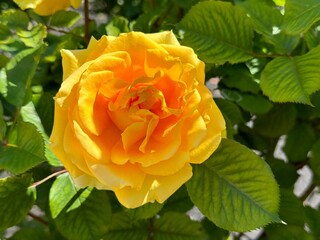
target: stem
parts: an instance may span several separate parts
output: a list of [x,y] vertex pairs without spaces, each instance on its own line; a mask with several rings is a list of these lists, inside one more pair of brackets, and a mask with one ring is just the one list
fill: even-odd
[[308,187],[300,198],[303,202],[304,201],[307,199],[317,186],[316,184],[312,183],[312,185],[311,183],[309,187],[308,185]]
[[155,6],[154,0],[149,0],[150,5],[151,9],[154,9],[154,4]]
[[83,39],[82,36],[75,34],[71,32],[70,32],[60,29],[55,28],[50,26],[46,26],[49,31],[53,31],[65,34],[73,35],[72,36],[82,40]]
[[19,106],[16,110],[16,111],[12,119],[12,123],[8,131],[7,131],[4,140],[5,138],[5,144],[6,142],[6,141],[9,137],[14,129],[14,128],[18,121],[20,117],[21,112],[20,114],[21,109]]
[[89,13],[89,2],[90,1],[86,0],[84,2],[84,39],[87,44],[88,44],[90,39],[89,32],[89,26],[90,22]]
[[30,212],[29,211],[28,216],[29,216],[33,218],[35,220],[47,226],[48,226],[48,222],[40,217]]
[[148,231],[148,235],[147,240],[153,240],[154,234],[154,218],[150,218],[149,220]]
[[54,177],[63,173],[67,172],[66,168],[65,170],[64,168],[63,170],[56,172],[41,180],[32,184],[29,188],[34,187],[36,187],[40,185],[50,179]]

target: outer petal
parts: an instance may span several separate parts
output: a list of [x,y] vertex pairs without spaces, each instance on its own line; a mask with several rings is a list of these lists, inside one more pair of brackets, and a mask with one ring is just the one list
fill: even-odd
[[30,8],[34,8],[40,3],[41,3],[42,0],[14,0],[15,3],[23,10]]
[[181,170],[174,174],[166,176],[157,177],[150,175],[147,176],[143,185],[141,189],[126,187],[119,189],[115,189],[114,191],[118,199],[121,204],[128,208],[135,208],[140,206],[146,203],[156,201],[162,203],[166,200],[179,188],[188,180],[192,177],[192,169],[190,165],[186,164]]
[[165,176],[174,174],[181,170],[185,165],[187,163],[190,161],[190,156],[189,152],[178,151],[172,158],[171,158],[149,166],[147,167],[141,167],[141,170],[146,173],[151,175],[160,176]]
[[225,122],[223,117],[220,111],[212,99],[211,94],[207,88],[203,85],[199,85],[198,88],[202,97],[202,103],[200,104],[198,109],[207,125],[207,135],[199,146],[193,149],[190,153],[191,158],[190,162],[193,163],[199,164],[208,159],[212,153],[216,150],[219,145],[221,140],[222,134],[224,134],[225,128]]
[[123,165],[119,166],[111,163],[107,165],[101,164],[94,164],[90,167],[95,176],[103,185],[100,189],[107,189],[111,190],[121,188],[141,188],[145,178],[146,174],[141,171],[138,166],[130,163]]
[[82,0],[70,0],[71,6],[75,8],[79,8],[81,6]]
[[180,46],[180,44],[176,38],[172,31],[163,31],[163,32],[147,34],[145,34],[146,36],[159,44],[168,44],[173,45]]
[[63,10],[70,6],[70,4],[69,0],[61,0],[57,1],[47,0],[42,0],[34,9],[34,10],[37,14],[45,16],[46,15],[50,15],[60,10]]
[[97,40],[93,37],[92,37],[89,44],[87,49],[81,50],[61,50],[62,59],[63,71],[63,81],[67,78],[82,65],[86,62],[87,59],[89,54],[95,47],[97,43]]

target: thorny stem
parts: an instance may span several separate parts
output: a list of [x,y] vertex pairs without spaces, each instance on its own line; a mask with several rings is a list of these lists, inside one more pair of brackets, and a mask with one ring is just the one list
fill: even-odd
[[28,216],[29,216],[35,220],[47,226],[48,224],[48,222],[40,217],[30,212],[29,211]]
[[40,185],[50,179],[63,173],[67,172],[66,168],[65,170],[64,168],[63,170],[56,172],[41,180],[32,184],[29,188],[34,187],[36,187]]
[[86,43],[89,43],[90,38],[89,33],[89,26],[90,22],[89,13],[89,0],[85,0],[84,3],[84,39]]
[[148,231],[148,236],[147,240],[153,240],[154,234],[154,218],[150,218],[149,220]]

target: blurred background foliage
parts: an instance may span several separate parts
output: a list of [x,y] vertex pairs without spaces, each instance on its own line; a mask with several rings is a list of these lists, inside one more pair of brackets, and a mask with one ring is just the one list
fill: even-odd
[[[1,0],[0,7],[0,177],[0,239],[140,239],[242,239],[299,240],[320,239],[319,185],[320,181],[320,65],[320,21],[320,3],[316,0],[295,1],[249,0],[230,0],[221,13],[222,20],[216,9],[192,8],[199,0],[101,0],[89,1],[89,18],[84,18],[83,7],[77,10],[61,11],[47,17],[39,16],[31,10],[21,11],[12,0]],[[216,102],[226,119],[228,138],[237,141],[253,151],[270,165],[280,188],[281,196],[279,216],[287,224],[275,223],[250,233],[229,231],[218,227],[195,209],[185,186],[180,189],[164,204],[149,204],[134,210],[123,209],[111,192],[99,191],[90,188],[82,190],[74,189],[67,173],[43,182],[38,182],[64,169],[47,146],[53,123],[53,98],[62,81],[62,73],[60,49],[85,49],[91,35],[98,39],[105,34],[115,36],[123,32],[140,31],[147,33],[158,32],[164,30],[172,30],[183,44],[194,48],[200,59],[206,62],[206,75],[207,85],[212,91]],[[62,194],[57,191],[62,188],[67,190]],[[75,206],[74,199],[79,199],[79,204]],[[96,214],[92,217],[87,211],[91,211]]]

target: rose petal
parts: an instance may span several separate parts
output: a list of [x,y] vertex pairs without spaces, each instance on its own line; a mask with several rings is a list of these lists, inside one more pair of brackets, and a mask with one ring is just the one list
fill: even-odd
[[211,99],[211,95],[208,89],[204,85],[199,85],[198,87],[201,93],[203,103],[199,105],[199,111],[202,115],[203,118],[206,123],[207,127],[207,134],[205,138],[201,144],[190,152],[191,159],[190,160],[191,163],[199,164],[208,159],[212,153],[216,150],[220,143],[221,139],[221,135],[225,130],[225,122],[223,117],[220,111],[214,102],[209,99]]
[[118,199],[121,204],[128,208],[135,208],[140,206],[146,203],[151,202],[157,201],[160,203],[162,203],[187,181],[191,178],[192,174],[192,169],[190,165],[186,164],[182,169],[175,174],[164,176],[156,176],[147,175],[141,189],[127,187],[115,189],[114,191]]
[[99,181],[104,185],[102,188],[111,190],[124,188],[127,187],[137,188],[141,188],[144,181],[146,175],[142,172],[140,170],[138,166],[130,163],[119,166],[114,164],[110,164],[106,165],[102,164],[95,164],[91,166],[92,171]]
[[172,31],[163,31],[163,32],[147,34],[145,34],[146,36],[147,37],[156,42],[159,44],[168,44],[173,45],[180,46],[180,44],[175,36]]
[[[108,116],[106,112],[101,111],[96,111],[95,104],[96,98],[97,100],[97,95],[102,84],[108,80],[113,78],[113,73],[109,71],[104,71],[102,72],[96,72],[91,74],[85,79],[80,83],[79,97],[77,105],[79,117],[85,128],[93,134],[97,135],[101,134],[107,123],[104,123],[104,121],[108,122]],[[107,105],[103,107],[107,108]]]
[[88,48],[83,50],[66,50],[62,49],[61,52],[62,57],[63,73],[63,81],[67,78],[82,65],[85,63],[87,59],[89,54],[95,47],[97,43],[97,40],[93,37],[91,37],[91,39],[89,43]]
[[141,170],[146,173],[151,175],[160,176],[164,176],[174,174],[182,169],[186,163],[190,161],[190,153],[188,152],[178,151],[174,156],[168,159],[149,166],[147,167],[141,167]]

